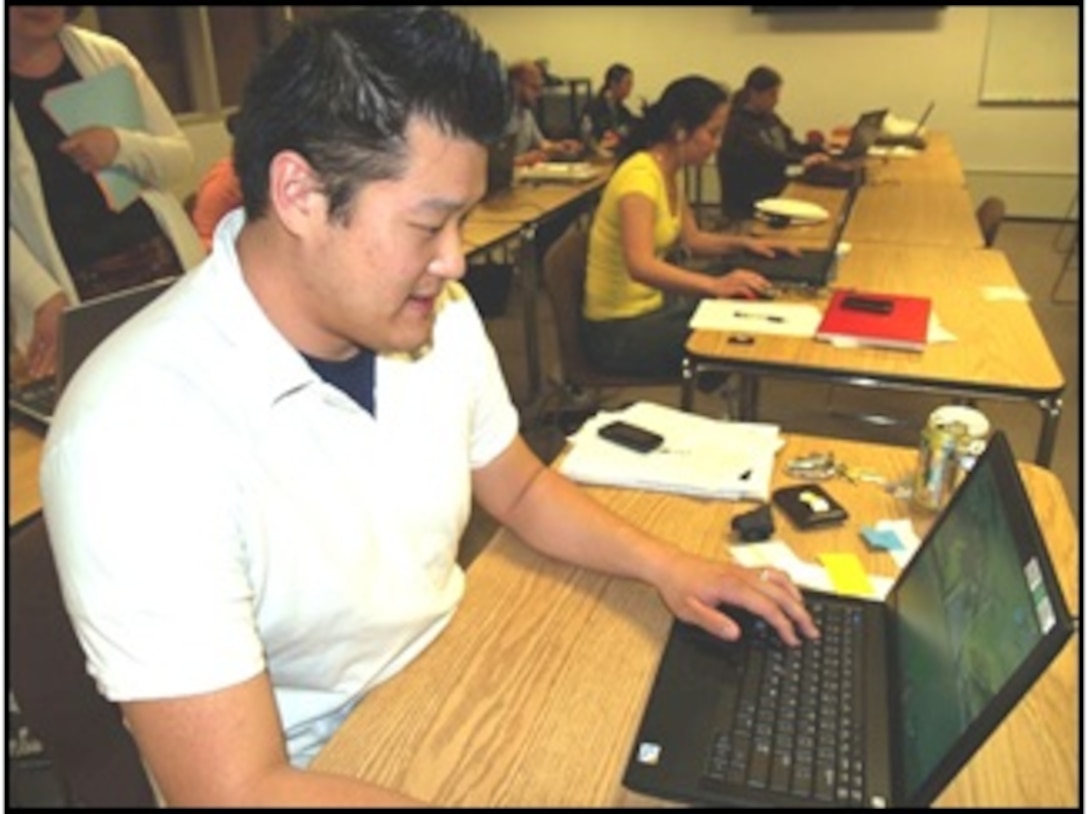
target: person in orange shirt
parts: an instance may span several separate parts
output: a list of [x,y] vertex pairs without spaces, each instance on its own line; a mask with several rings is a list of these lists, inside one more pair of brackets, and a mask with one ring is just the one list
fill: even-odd
[[[234,167],[233,155],[229,154],[215,161],[208,169],[199,184],[190,216],[205,249],[210,251],[216,227],[223,216],[230,211],[242,205],[242,192]],[[236,114],[230,114],[225,122],[228,131],[233,137]]]

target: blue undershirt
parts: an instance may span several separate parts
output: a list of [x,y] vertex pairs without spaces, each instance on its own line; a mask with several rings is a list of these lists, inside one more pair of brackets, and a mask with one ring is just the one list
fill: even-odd
[[373,416],[377,415],[374,395],[375,385],[375,366],[376,356],[374,352],[365,348],[360,348],[358,353],[349,359],[341,361],[333,361],[317,358],[302,354],[313,371],[326,382],[340,389]]

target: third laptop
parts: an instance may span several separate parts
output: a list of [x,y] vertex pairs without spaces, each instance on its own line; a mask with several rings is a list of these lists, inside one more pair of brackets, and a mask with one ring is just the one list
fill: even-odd
[[851,138],[840,154],[825,162],[811,165],[805,169],[799,180],[814,185],[841,188],[850,188],[858,186],[864,182],[864,162],[869,150],[875,143],[881,131],[888,108],[864,112],[860,115],[851,132]]
[[880,602],[805,591],[805,600],[821,628],[821,638],[788,649],[764,622],[737,613],[745,632],[739,642],[729,643],[675,620],[629,759],[623,783],[632,790],[663,798],[720,806],[928,807],[1060,652],[1074,628],[1006,436],[997,431],[884,600]]
[[177,277],[167,277],[97,298],[77,303],[62,311],[58,326],[56,375],[9,387],[9,407],[12,412],[42,430],[48,426],[61,391],[88,355],[116,328],[154,299],[175,281]]

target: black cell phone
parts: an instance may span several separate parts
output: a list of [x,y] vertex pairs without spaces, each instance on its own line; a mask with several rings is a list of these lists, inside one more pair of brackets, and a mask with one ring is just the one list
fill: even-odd
[[842,306],[844,309],[862,311],[880,314],[887,314],[891,312],[893,308],[893,300],[866,297],[854,295],[848,295],[842,299]]
[[630,449],[641,452],[649,452],[661,446],[665,438],[659,434],[643,428],[621,420],[616,420],[601,427],[598,432],[601,437]]

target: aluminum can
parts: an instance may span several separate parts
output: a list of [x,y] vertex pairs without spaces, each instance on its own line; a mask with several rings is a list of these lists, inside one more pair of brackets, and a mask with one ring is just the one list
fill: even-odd
[[959,486],[973,468],[978,458],[985,449],[990,432],[990,421],[979,409],[962,405],[948,405],[935,409],[929,419],[930,423],[945,425],[960,423],[965,429],[959,440],[956,452],[956,469],[953,479],[953,492]]
[[918,460],[912,493],[914,503],[924,509],[938,512],[954,489],[958,466],[957,453],[961,439],[966,433],[966,426],[962,422],[941,423],[931,417],[921,434]]

